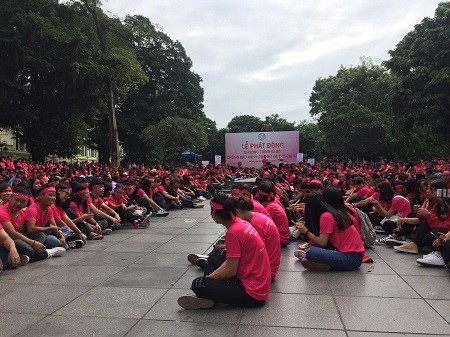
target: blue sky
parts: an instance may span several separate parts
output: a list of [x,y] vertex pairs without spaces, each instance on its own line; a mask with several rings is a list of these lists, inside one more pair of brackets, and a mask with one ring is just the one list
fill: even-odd
[[103,9],[111,15],[124,19],[127,14],[148,16],[152,23],[160,25],[165,33],[173,39],[181,42],[193,63],[193,70],[203,78],[205,114],[216,122],[219,128],[225,127],[234,116],[247,114],[262,117],[275,113],[291,122],[298,122],[310,118],[308,99],[317,78],[335,75],[341,65],[348,67],[358,65],[361,56],[369,57],[378,62],[388,59],[388,52],[426,16],[432,17],[439,1],[429,0],[355,0],[351,1],[317,0],[260,0],[256,1],[230,0],[225,1],[215,0],[104,0]]

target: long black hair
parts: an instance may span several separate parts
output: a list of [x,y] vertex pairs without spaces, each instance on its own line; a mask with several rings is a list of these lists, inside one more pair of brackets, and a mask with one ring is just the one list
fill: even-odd
[[[437,190],[442,189],[446,189],[446,181],[445,181],[442,179],[435,179],[430,182],[430,190],[434,189]],[[444,209],[442,209],[441,205],[438,201],[436,204],[436,209],[439,219],[441,219],[442,215],[446,214],[449,210],[447,205],[448,204],[444,203]]]
[[338,210],[344,213],[346,213],[350,216],[354,216],[354,214],[353,210],[350,206],[346,205],[343,198],[342,193],[339,188],[333,186],[329,186],[323,190],[322,194],[325,200],[329,205]]
[[339,211],[328,204],[320,193],[312,192],[306,196],[305,201],[305,222],[307,229],[317,236],[321,235],[320,234],[320,217],[326,212],[331,213],[337,223],[338,229],[342,230],[353,225],[353,222],[346,212]]
[[393,190],[392,186],[389,182],[385,181],[384,181],[375,186],[377,187],[379,191],[380,201],[382,203],[387,202],[391,202],[395,195],[395,191]]
[[238,201],[234,198],[230,197],[223,193],[217,193],[210,201],[219,204],[223,206],[223,210],[216,210],[214,211],[217,216],[226,221],[231,220],[231,213],[235,215],[236,215],[236,209],[238,205]]

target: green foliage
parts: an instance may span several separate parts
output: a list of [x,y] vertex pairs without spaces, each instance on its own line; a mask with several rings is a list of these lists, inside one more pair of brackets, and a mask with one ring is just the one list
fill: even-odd
[[320,159],[323,157],[321,148],[323,143],[323,136],[321,132],[317,123],[302,121],[296,128],[299,132],[299,144],[300,152],[304,153],[305,157],[312,158]]
[[375,112],[366,107],[361,106],[354,102],[340,108],[336,115],[323,117],[319,127],[324,136],[325,151],[328,156],[338,156],[343,154],[352,158],[375,160],[390,154],[390,146],[392,139],[390,135],[391,125],[391,121],[388,115],[384,113]]
[[391,58],[384,63],[400,80],[395,94],[393,111],[396,119],[399,123],[403,132],[412,135],[416,132],[423,135],[422,129],[431,132],[438,141],[434,146],[438,146],[437,152],[450,153],[450,146],[448,140],[450,136],[450,15],[450,2],[443,2],[438,5],[434,18],[426,18],[402,39],[397,45],[395,49],[389,52]]
[[278,114],[272,114],[269,118],[269,122],[272,126],[274,131],[294,131],[295,129],[295,122],[288,122],[286,119],[280,118]]
[[241,115],[239,116],[233,117],[231,121],[228,124],[228,128],[230,133],[253,132],[260,132],[263,124],[263,121],[259,118],[254,116],[248,115]]
[[146,144],[150,144],[156,150],[155,152],[158,162],[164,163],[173,158],[174,155],[185,150],[190,150],[195,152],[199,149],[205,148],[208,144],[208,137],[204,126],[197,123],[189,119],[177,117],[167,117],[155,125],[148,126],[142,133],[142,139]]
[[170,116],[186,118],[199,121],[209,130],[216,127],[211,120],[207,121],[203,111],[203,90],[200,85],[202,79],[191,70],[192,64],[183,47],[178,41],[173,41],[167,35],[160,31],[146,18],[142,16],[126,16],[125,25],[130,32],[139,63],[150,81],[132,87],[120,106],[118,113],[118,123],[127,161],[146,162],[150,161],[151,147],[150,152],[142,151],[144,145],[140,137],[143,130],[149,125],[153,125]]

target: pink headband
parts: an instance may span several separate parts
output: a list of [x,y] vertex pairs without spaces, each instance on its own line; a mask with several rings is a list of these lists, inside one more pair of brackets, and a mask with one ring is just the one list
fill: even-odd
[[274,199],[274,195],[271,191],[271,193],[267,193],[260,190],[258,190],[258,194],[261,195],[265,196],[269,196],[270,201],[271,200]]
[[12,191],[12,190],[11,186],[9,186],[2,192]]
[[12,195],[18,198],[23,199],[28,201],[30,198],[30,196],[29,195],[17,192],[13,192],[13,194]]
[[66,189],[59,189],[59,191],[62,191],[67,193],[70,194],[72,190],[70,189],[72,188],[68,188]]
[[240,189],[232,189],[231,192],[231,194],[241,194],[242,193]]
[[114,192],[116,192],[116,191],[120,193],[123,193],[125,191],[123,189],[119,188],[115,188]]
[[74,193],[74,195],[87,194],[89,193],[89,191],[86,187],[86,189],[83,189]]
[[100,187],[104,187],[104,185],[102,184],[94,184],[96,185],[92,185],[91,188],[92,189],[94,189]]
[[40,184],[41,182],[41,180],[37,179],[36,179],[33,184],[34,185]]
[[211,210],[215,211],[219,210],[223,210],[223,205],[216,203],[212,201],[211,200],[210,207],[211,205]]
[[56,193],[56,189],[53,187],[48,187],[44,189],[39,193],[39,196],[42,196],[43,194],[50,193]]

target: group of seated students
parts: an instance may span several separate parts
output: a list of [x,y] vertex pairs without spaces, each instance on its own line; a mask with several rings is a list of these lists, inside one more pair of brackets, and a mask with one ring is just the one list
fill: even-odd
[[[4,164],[11,161],[1,161],[3,179],[0,183],[0,270],[14,268],[27,263],[64,255],[69,248],[82,248],[88,240],[99,240],[124,226],[136,229],[146,229],[152,216],[164,217],[169,214],[168,210],[179,208],[203,208],[196,202],[210,199],[215,193],[215,186],[219,188],[225,183],[218,174],[200,175],[198,171],[190,170],[182,172],[177,168],[156,170],[152,169],[136,175],[136,170],[122,171],[120,175],[112,177],[107,174],[101,177],[95,168],[86,172],[82,166],[73,175],[68,168],[55,166],[53,162],[44,169],[36,169],[31,172],[24,170],[25,165],[28,169],[33,165],[24,161],[19,161],[20,177],[17,170],[11,170],[8,175]],[[89,174],[84,176],[81,172]]]
[[[26,162],[0,161],[0,171],[4,181],[0,185],[0,247],[1,267],[5,269],[65,254],[67,249],[84,247],[86,240],[99,240],[124,226],[137,229],[146,228],[151,216],[167,216],[170,209],[200,208],[205,205],[196,203],[210,198],[212,220],[226,228],[224,239],[217,242],[209,255],[189,254],[188,261],[204,270],[204,276],[194,279],[191,287],[196,296],[182,296],[177,300],[181,307],[188,309],[209,308],[218,302],[244,307],[262,306],[269,297],[271,283],[275,281],[280,264],[281,250],[300,239],[294,255],[305,269],[324,272],[330,270],[353,271],[371,260],[364,250],[375,242],[375,231],[388,235],[377,239],[376,244],[391,246],[397,251],[414,254],[425,253],[417,262],[423,266],[450,267],[450,222],[448,198],[450,194],[450,160],[434,160],[429,162],[403,163],[382,162],[376,163],[361,162],[357,163],[333,159],[311,165],[306,163],[273,165],[267,161],[262,169],[220,166],[198,166],[149,167],[131,165],[115,170],[106,166],[81,164],[75,167],[55,163],[37,164]],[[256,186],[236,182],[231,188],[231,196],[220,192],[224,185],[240,177],[256,177]]]
[[372,167],[344,172],[331,169],[308,168],[306,174],[288,170],[283,167],[265,167],[253,188],[246,184],[238,184],[232,187],[231,197],[219,192],[210,202],[212,219],[226,228],[224,240],[207,255],[193,253],[188,255],[188,261],[203,270],[203,276],[193,279],[191,288],[196,296],[181,296],[178,300],[179,305],[186,309],[197,309],[212,308],[217,302],[242,307],[255,307],[263,305],[269,296],[271,283],[275,280],[280,263],[281,249],[298,239],[302,240],[294,254],[305,269],[324,272],[329,270],[352,271],[359,269],[363,262],[372,262],[364,247],[373,245],[374,241],[367,240],[366,231],[385,233],[390,235],[386,238],[379,238],[376,243],[389,245],[400,252],[418,254],[421,250],[425,255],[416,262],[425,266],[450,267],[450,221],[448,198],[450,194],[450,172],[446,162],[439,169],[415,170],[394,170],[388,167],[376,170]]

